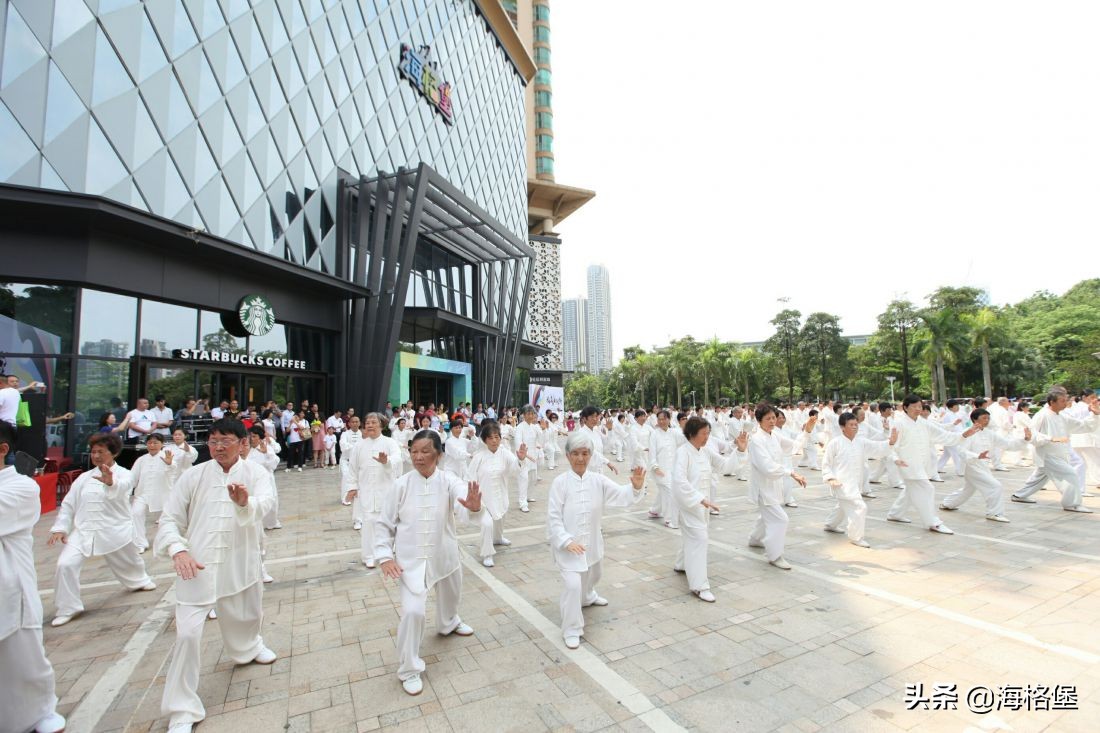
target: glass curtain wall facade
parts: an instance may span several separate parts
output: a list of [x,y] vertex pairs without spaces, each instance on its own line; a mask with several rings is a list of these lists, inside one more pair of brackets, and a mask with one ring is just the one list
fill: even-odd
[[[471,0],[203,0],[14,0],[5,3],[0,67],[0,182],[101,195],[329,275],[350,276],[339,255],[336,230],[338,169],[358,178],[426,161],[510,230],[521,236],[526,229],[523,82]],[[397,71],[402,45],[430,46],[438,77],[452,84],[454,123],[449,125]]]

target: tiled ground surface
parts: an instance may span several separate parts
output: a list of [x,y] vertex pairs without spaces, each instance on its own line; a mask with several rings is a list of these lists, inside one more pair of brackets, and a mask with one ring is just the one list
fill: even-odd
[[[791,515],[787,556],[796,570],[779,572],[744,544],[754,515],[744,498],[746,483],[722,479],[723,514],[711,523],[710,573],[717,604],[704,604],[688,594],[683,576],[670,570],[680,537],[637,512],[614,512],[604,521],[607,548],[601,592],[612,605],[586,611],[588,625],[581,653],[564,651],[557,634],[559,581],[544,539],[545,501],[506,517],[513,546],[498,554],[496,569],[484,570],[470,557],[460,613],[477,633],[468,639],[425,636],[422,653],[428,663],[423,696],[405,696],[395,678],[396,587],[358,564],[358,534],[351,529],[348,509],[338,504],[336,473],[308,469],[303,475],[278,473],[284,529],[269,533],[268,568],[277,581],[265,588],[264,640],[281,656],[273,666],[236,666],[222,658],[217,621],[206,624],[202,694],[209,715],[198,732],[367,731],[400,726],[401,731],[596,730],[694,729],[711,731],[1100,730],[1100,516],[1063,513],[1055,491],[1040,492],[1038,506],[1007,505],[1012,524],[986,522],[977,498],[957,512],[941,514],[959,534],[949,537],[882,521],[896,491],[883,488],[871,504],[867,535],[874,549],[862,550],[820,529],[830,500],[817,472]],[[69,731],[164,731],[160,700],[173,637],[170,564],[145,555],[161,587],[153,593],[126,593],[114,582],[102,560],[89,560],[83,574],[87,612],[66,627],[45,629],[47,651],[56,671],[62,713],[75,717]],[[973,686],[1076,685],[1078,710],[995,710],[982,716],[967,709],[966,692]],[[905,687],[953,682],[960,692],[957,710],[906,710]],[[39,575],[47,617],[52,617],[55,549],[44,546],[53,514],[37,526]],[[1000,475],[1008,490],[1020,484],[1031,469],[1016,468]],[[544,499],[551,475],[544,473],[532,496]],[[476,547],[469,533],[462,539],[468,554]],[[959,484],[952,474],[939,495]],[[1085,500],[1100,511],[1100,499]]]

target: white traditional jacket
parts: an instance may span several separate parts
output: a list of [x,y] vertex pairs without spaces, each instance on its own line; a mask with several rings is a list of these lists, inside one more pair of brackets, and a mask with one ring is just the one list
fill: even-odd
[[1030,427],[1033,434],[1033,443],[1036,449],[1035,464],[1041,467],[1045,459],[1052,458],[1066,462],[1070,461],[1070,443],[1052,443],[1053,438],[1067,438],[1076,433],[1088,433],[1097,429],[1100,423],[1097,415],[1091,415],[1085,420],[1073,418],[1066,414],[1068,408],[1056,413],[1045,405],[1032,419]]
[[[601,526],[604,507],[627,507],[641,500],[646,492],[634,490],[632,484],[618,485],[607,476],[587,470],[580,477],[571,469],[554,479],[549,491],[547,513],[547,533],[554,559],[560,569],[581,572],[588,570],[590,566],[601,561],[604,555],[604,543]],[[585,546],[585,554],[574,554],[565,549],[573,541]]]
[[414,469],[398,478],[391,491],[386,494],[375,528],[374,555],[379,564],[393,558],[402,569],[401,581],[411,590],[422,593],[457,570],[461,564],[456,528],[456,513],[462,521],[470,521],[481,516],[481,510],[475,513],[469,512],[456,501],[467,496],[467,483],[453,473],[437,468],[427,479]]
[[[150,512],[160,512],[168,495],[170,477],[174,472],[172,466],[165,462],[165,450],[163,449],[155,455],[148,453],[143,454],[136,459],[131,469],[132,480],[134,489],[133,495],[144,499]],[[175,456],[173,456],[173,466],[175,462]]]
[[184,450],[173,442],[166,443],[162,451],[173,455],[173,459],[172,463],[168,468],[168,490],[171,491],[180,475],[193,465],[199,456],[197,449],[190,445],[185,443],[187,450]]
[[686,441],[676,450],[672,472],[671,488],[682,512],[693,512],[702,518],[707,512],[701,504],[702,500],[710,497],[710,488],[720,475],[734,473],[745,459],[745,454],[733,449],[728,456],[722,456],[708,444],[699,449]]
[[[656,482],[663,486],[670,486],[677,449],[680,443],[677,439],[677,434],[670,428],[664,431],[658,427],[651,431],[648,445],[649,449],[650,469]],[[659,468],[665,476],[657,476],[654,471]]]
[[110,468],[113,478],[112,485],[108,487],[97,479],[102,475],[98,467],[81,474],[74,482],[60,507],[51,531],[66,533],[68,545],[76,547],[85,557],[108,554],[121,548],[133,540],[133,521],[131,517],[129,499],[133,485],[131,472],[115,463]]
[[[762,429],[757,431],[750,437],[747,451],[751,467],[748,495],[749,500],[761,506],[778,506],[784,502],[784,479],[793,472],[784,465],[786,457],[800,451],[803,440],[793,440],[783,435],[779,429],[773,429],[770,434]],[[808,435],[803,431],[800,435]]]
[[[344,491],[345,496],[350,490],[357,490],[360,504],[365,512],[374,513],[382,511],[386,495],[390,492],[402,469],[402,462],[399,448],[393,439],[385,436],[374,438],[364,437],[355,444],[350,456]],[[387,454],[387,461],[384,465],[374,457],[382,453]]]
[[[259,464],[239,458],[227,472],[214,460],[192,467],[180,477],[164,508],[155,542],[156,554],[169,559],[184,550],[205,567],[191,580],[177,579],[175,586],[177,602],[186,605],[210,605],[218,599],[237,594],[261,580],[261,560],[256,548],[260,546],[261,520],[274,506],[275,498],[271,474]],[[250,496],[242,508],[230,499],[227,487],[231,482],[244,485]]]
[[0,642],[21,629],[33,629],[42,627],[42,605],[37,585],[37,578],[34,561],[32,531],[40,516],[40,494],[38,485],[30,478],[18,473],[13,465],[0,470]]
[[822,476],[824,481],[837,480],[843,484],[838,488],[830,487],[830,491],[837,499],[854,500],[861,495],[867,458],[882,458],[890,455],[891,447],[887,440],[873,440],[860,435],[851,440],[842,434],[830,441],[826,447],[822,464]]
[[964,474],[973,471],[979,473],[989,473],[989,466],[985,460],[978,458],[983,452],[992,451],[999,448],[1003,450],[1012,451],[1023,450],[1027,444],[1025,440],[1008,438],[1001,434],[991,421],[990,425],[962,441],[960,445],[960,450],[966,461]]
[[929,467],[929,460],[935,443],[950,446],[958,445],[962,440],[962,433],[948,430],[932,420],[920,418],[914,420],[905,413],[898,411],[892,419],[892,427],[898,431],[898,439],[895,443],[891,459],[904,461],[908,466],[898,466],[902,477],[917,480],[927,480],[934,467]]
[[518,453],[520,445],[526,444],[529,456],[520,464],[521,470],[534,470],[537,466],[536,459],[543,432],[541,428],[537,423],[529,424],[522,421],[515,429],[512,442],[514,451]]
[[500,447],[495,453],[485,449],[476,452],[467,469],[465,477],[467,481],[478,481],[482,497],[483,510],[488,511],[494,520],[500,520],[509,509],[509,490],[515,483],[521,470],[520,464],[516,456]]

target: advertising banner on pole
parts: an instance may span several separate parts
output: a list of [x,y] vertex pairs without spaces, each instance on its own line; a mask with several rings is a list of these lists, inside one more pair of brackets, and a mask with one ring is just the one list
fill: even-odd
[[529,389],[529,403],[537,409],[540,418],[544,417],[548,409],[560,415],[564,414],[564,388],[530,384]]

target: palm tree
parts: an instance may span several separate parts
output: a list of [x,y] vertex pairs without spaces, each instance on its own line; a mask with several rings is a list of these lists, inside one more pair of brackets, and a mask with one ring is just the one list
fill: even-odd
[[742,348],[729,355],[726,361],[727,366],[734,377],[744,388],[745,402],[752,402],[751,387],[751,382],[758,374],[760,363],[760,353],[750,348]]
[[928,340],[925,345],[927,358],[931,360],[934,371],[934,380],[933,399],[939,401],[946,400],[947,393],[944,368],[945,364],[954,366],[959,348],[959,342],[964,336],[962,323],[953,311],[946,309],[926,309],[919,313],[928,333]]
[[699,356],[699,362],[704,380],[704,405],[712,404],[709,398],[709,376],[712,371],[720,362],[720,354],[722,345],[715,336],[706,343],[702,351]]
[[998,314],[990,308],[986,307],[975,314],[966,318],[966,322],[970,329],[971,341],[981,351],[984,396],[991,399],[993,390],[992,384],[990,350],[991,343],[1003,333],[1003,325]]

